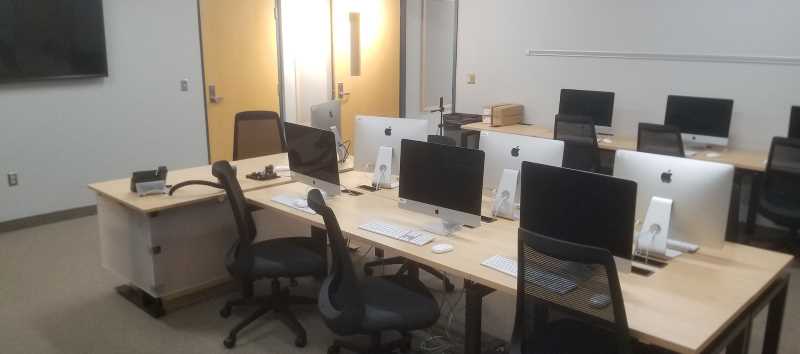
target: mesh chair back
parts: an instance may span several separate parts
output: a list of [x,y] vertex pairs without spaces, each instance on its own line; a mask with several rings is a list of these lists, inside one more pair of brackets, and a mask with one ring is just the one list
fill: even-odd
[[[622,294],[613,256],[608,250],[575,244],[554,239],[520,228],[518,251],[517,316],[512,342],[525,353],[526,342],[530,346],[537,341],[545,340],[545,330],[548,325],[547,313],[552,309],[592,326],[601,327],[614,333],[618,353],[630,353],[630,339]],[[552,281],[552,276],[558,281],[566,281],[571,285],[566,293],[561,293],[541,285],[544,278]],[[592,306],[592,298],[603,296],[610,300],[607,306],[600,308]]]
[[684,148],[680,130],[676,127],[672,126],[644,123],[639,123],[638,130],[637,150],[641,152],[680,157],[685,157]]
[[319,190],[313,189],[307,194],[308,206],[323,218],[332,252],[332,261],[331,274],[324,280],[320,290],[319,301],[319,308],[323,319],[331,330],[340,335],[348,335],[358,333],[364,313],[365,307],[355,269],[336,217],[331,208],[327,206],[322,195]]
[[793,139],[789,138],[775,137],[772,142],[768,162],[764,187],[765,198],[770,201],[782,205],[800,207],[800,139]]
[[584,116],[560,114],[556,116],[555,125],[554,139],[564,141],[565,145],[563,159],[563,167],[593,172],[597,170],[599,166],[599,156],[596,133],[594,123],[591,117]]
[[235,119],[234,138],[233,159],[238,160],[280,153],[286,151],[283,124],[277,113],[269,111],[249,111],[236,114]]
[[453,146],[458,146],[458,144],[455,139],[454,139],[450,137],[437,135],[428,135],[427,140],[428,143],[433,143],[442,145]]

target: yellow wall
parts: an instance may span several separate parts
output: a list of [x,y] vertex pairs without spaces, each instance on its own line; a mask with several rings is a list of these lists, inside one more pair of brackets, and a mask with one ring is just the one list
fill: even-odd
[[212,161],[232,159],[234,115],[238,112],[249,110],[266,110],[279,112],[277,39],[274,12],[275,0],[200,0],[200,7],[204,66],[206,85],[217,85],[217,95],[224,97],[220,103],[208,103],[208,116],[210,157]]
[[[354,116],[360,114],[398,117],[399,113],[400,75],[400,0],[333,0],[334,54],[334,82],[345,82],[345,91],[352,93],[342,101],[342,128],[343,139],[349,140],[352,138]],[[350,76],[350,12],[360,12],[361,26],[361,76]]]

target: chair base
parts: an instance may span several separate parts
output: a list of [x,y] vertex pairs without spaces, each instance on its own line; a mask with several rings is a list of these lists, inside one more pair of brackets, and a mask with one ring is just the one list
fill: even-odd
[[402,353],[407,353],[411,351],[411,335],[408,333],[402,333],[400,339],[385,343],[381,343],[381,339],[380,334],[372,334],[369,346],[359,345],[354,343],[337,340],[328,348],[327,353],[330,354],[341,354],[341,348],[359,354],[384,354],[393,353],[398,350]]
[[421,269],[438,279],[442,280],[445,291],[449,293],[454,291],[455,287],[445,275],[439,271],[426,265],[418,264],[402,257],[392,257],[388,258],[383,258],[373,261],[365,263],[364,268],[364,273],[369,276],[373,275],[374,272],[372,268],[390,265],[401,265],[401,267],[397,273],[399,275],[417,271]]
[[288,308],[292,305],[315,305],[318,301],[315,299],[290,295],[288,289],[281,289],[280,283],[277,279],[273,279],[271,293],[266,296],[252,296],[252,285],[245,285],[242,298],[226,302],[225,306],[220,311],[220,316],[227,319],[231,314],[233,307],[246,307],[259,306],[259,308],[249,316],[236,325],[230,332],[228,336],[223,343],[226,348],[231,348],[235,347],[238,333],[259,318],[271,312],[279,320],[295,334],[295,346],[300,347],[305,347],[307,343],[307,335],[305,330],[299,322],[294,314]]

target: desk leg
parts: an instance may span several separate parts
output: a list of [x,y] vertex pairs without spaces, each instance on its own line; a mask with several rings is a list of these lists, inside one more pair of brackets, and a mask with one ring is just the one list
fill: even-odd
[[464,279],[464,288],[466,295],[464,345],[464,354],[480,354],[482,350],[482,342],[481,344],[482,332],[481,324],[482,320],[482,298],[495,291],[494,290],[477,283]]
[[762,354],[776,354],[778,351],[786,300],[787,296],[789,279],[787,278],[781,281],[783,281],[782,287],[769,304],[764,342],[762,350]]
[[749,347],[752,329],[752,321],[750,321],[742,330],[740,334],[736,336],[726,349],[726,354],[745,354],[749,353]]
[[123,285],[115,288],[116,292],[125,299],[154,318],[159,318],[165,315],[165,311],[162,300],[159,298],[155,298],[144,291],[132,285]]
[[327,252],[328,248],[327,241],[327,230],[311,226],[311,238],[317,241],[318,251],[323,261],[323,273],[320,279],[324,279],[328,274],[328,259]]
[[758,200],[760,197],[760,190],[762,182],[763,173],[753,173],[751,180],[751,188],[750,195],[748,203],[748,208],[746,226],[746,233],[751,236],[755,231],[756,222],[757,216]]

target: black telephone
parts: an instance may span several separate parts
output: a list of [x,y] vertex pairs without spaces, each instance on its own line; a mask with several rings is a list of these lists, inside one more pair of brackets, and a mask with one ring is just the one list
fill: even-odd
[[156,170],[138,171],[133,172],[130,186],[131,192],[135,193],[137,192],[136,187],[137,183],[149,182],[164,181],[166,184],[166,181],[168,170],[166,166],[159,166]]

